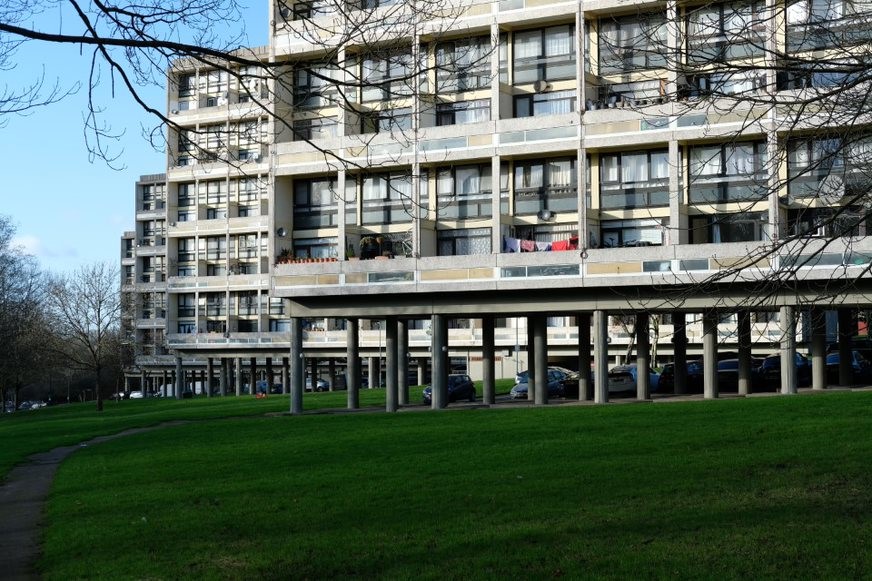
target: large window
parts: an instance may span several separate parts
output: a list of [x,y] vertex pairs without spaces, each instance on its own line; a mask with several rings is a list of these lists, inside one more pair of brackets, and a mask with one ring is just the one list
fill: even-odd
[[217,237],[208,237],[205,239],[206,243],[206,260],[222,260],[226,258],[227,244],[227,239],[223,236],[219,236]]
[[490,40],[486,35],[476,38],[444,42],[437,44],[436,51],[437,83],[437,89],[439,93],[453,93],[480,89],[490,86]]
[[393,108],[366,112],[361,115],[361,133],[389,133],[395,131],[401,132],[410,130],[412,126],[412,108]]
[[194,317],[196,305],[195,302],[195,295],[192,293],[177,294],[178,300],[177,315],[179,318]]
[[437,126],[457,125],[462,125],[486,121],[490,121],[490,101],[486,99],[481,100],[463,101],[452,103],[437,104]]
[[547,81],[576,78],[575,53],[575,25],[564,25],[541,29],[515,32],[513,39],[513,60],[514,84],[529,83],[539,80]]
[[605,75],[617,74],[632,71],[665,67],[666,41],[666,27],[663,15],[648,15],[642,14],[613,19],[602,19],[599,24],[599,73]]
[[689,153],[690,203],[714,203],[765,200],[767,193],[767,180],[765,150],[766,146],[764,142],[745,142],[719,145],[704,145],[691,147]]
[[478,228],[473,229],[441,230],[437,232],[437,250],[439,256],[453,256],[483,254],[491,254],[491,228]]
[[872,31],[869,26],[869,18],[872,14],[872,6],[868,1],[858,0],[796,0],[789,2],[786,10],[787,30],[787,51],[796,51],[829,48],[837,48],[847,45],[871,41]]
[[303,229],[312,229],[336,225],[338,216],[338,197],[335,178],[330,177],[296,180],[294,184],[294,228],[298,230]]
[[407,172],[376,174],[362,177],[363,224],[388,224],[410,222],[414,213],[414,205],[411,174]]
[[321,63],[310,63],[294,69],[294,105],[299,108],[316,108],[330,106],[336,102],[337,94],[336,79],[338,70],[335,64]]
[[702,64],[712,61],[725,61],[762,55],[767,22],[764,13],[764,3],[759,0],[707,4],[699,8],[687,11],[687,58],[689,63]]
[[196,250],[195,238],[178,238],[178,244],[177,261],[180,263],[190,263],[195,261]]
[[455,218],[459,219],[488,217],[492,216],[491,183],[491,168],[490,164],[459,166],[451,168],[440,168],[437,172],[438,218]]
[[551,115],[569,113],[575,111],[576,103],[576,93],[574,90],[559,91],[514,96],[514,115],[519,118],[526,117]]
[[655,219],[617,220],[605,220],[601,222],[601,228],[602,246],[606,248],[660,245],[664,244],[664,232],[668,229],[669,218]]
[[369,101],[390,100],[398,97],[411,95],[414,87],[413,66],[412,56],[407,51],[370,58],[363,59],[361,66],[361,80],[363,81],[362,98],[364,102]]
[[324,237],[322,238],[298,238],[293,240],[294,256],[297,258],[338,258],[337,247],[337,238],[333,237]]
[[337,133],[337,117],[315,117],[317,118],[300,119],[294,120],[293,127],[294,139],[297,141],[323,139],[336,137]]
[[577,208],[577,173],[574,159],[556,159],[547,161],[530,161],[516,162],[514,169],[514,189],[515,213],[519,215],[537,214],[541,211],[557,212],[562,211],[574,212]]
[[601,205],[602,209],[615,209],[669,206],[669,174],[668,149],[627,153],[604,154],[600,156]]
[[205,293],[205,306],[206,316],[210,317],[223,316],[227,314],[226,303],[226,295],[222,292],[214,292],[210,293]]
[[853,196],[869,191],[872,180],[872,138],[860,135],[854,135],[846,137],[793,138],[788,144],[788,162],[789,192],[792,197],[818,196],[829,205],[839,203],[846,194]]
[[762,212],[744,212],[746,213],[719,214],[696,217],[691,218],[692,239],[693,243],[721,243],[759,241],[767,239],[768,235],[768,229],[767,214]]

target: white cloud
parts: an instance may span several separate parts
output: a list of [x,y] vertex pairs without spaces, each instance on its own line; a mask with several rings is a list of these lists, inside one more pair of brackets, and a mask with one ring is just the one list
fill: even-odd
[[42,241],[38,237],[31,235],[19,235],[12,239],[12,246],[20,247],[28,254],[38,257],[45,256],[45,250]]

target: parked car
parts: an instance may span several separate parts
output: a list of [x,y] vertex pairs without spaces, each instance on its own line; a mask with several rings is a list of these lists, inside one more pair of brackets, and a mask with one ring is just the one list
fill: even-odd
[[[314,391],[318,392],[329,391],[329,384],[326,380],[319,378],[316,381]],[[305,391],[313,391],[312,386],[312,377],[307,375],[305,385]]]
[[[608,386],[610,394],[615,394],[631,392],[635,394],[637,387],[637,382],[638,370],[635,364],[615,366],[609,372]],[[657,391],[659,387],[660,374],[652,370],[649,373],[649,390],[653,392]]]
[[[864,357],[862,353],[856,350],[851,350],[852,359],[853,379],[854,383],[866,383],[872,381],[872,364]],[[827,382],[831,384],[839,384],[839,375],[840,355],[837,351],[826,354],[826,372]]]
[[[448,402],[452,402],[463,399],[470,401],[475,401],[476,397],[476,391],[473,382],[469,376],[465,374],[449,374],[447,380],[447,388]],[[432,386],[426,386],[423,390],[422,394],[424,403],[429,405],[432,401]]]
[[[774,354],[764,358],[756,369],[753,375],[755,380],[755,388],[760,389],[771,389],[778,390],[781,385],[781,363],[780,354]],[[803,355],[799,353],[795,353],[795,359],[797,386],[807,386],[811,384],[811,362]]]
[[[547,380],[548,398],[564,396],[564,382],[566,378],[571,376],[573,372],[559,367],[548,367]],[[527,370],[523,374],[523,380],[515,384],[510,391],[510,397],[513,399],[525,399],[528,397],[529,383],[529,376]],[[521,373],[516,377],[522,377]]]
[[[717,366],[718,386],[719,390],[738,391],[739,377],[739,360],[736,358],[719,361]],[[758,367],[763,363],[763,358],[752,358],[750,362],[751,376],[752,382]]]
[[[526,383],[528,380],[528,370],[524,370],[516,374],[515,381],[516,384],[522,383]],[[549,366],[548,369],[551,370],[557,370],[565,375],[569,375],[576,372],[560,366]]]
[[[703,390],[703,360],[692,360],[686,362],[686,393],[701,393]],[[663,366],[658,382],[658,392],[663,393],[674,393],[674,364],[670,363]]]

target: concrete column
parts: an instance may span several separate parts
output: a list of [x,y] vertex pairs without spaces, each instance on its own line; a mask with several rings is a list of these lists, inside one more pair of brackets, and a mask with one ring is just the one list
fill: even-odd
[[535,383],[537,387],[535,395],[535,403],[538,405],[543,405],[548,403],[548,356],[547,333],[547,318],[543,315],[537,315],[532,318],[533,322],[533,347],[535,363],[535,375],[536,379]]
[[839,308],[837,312],[838,320],[838,341],[839,363],[839,385],[844,386],[853,384],[852,349],[852,339],[856,331],[856,326],[851,309],[847,308]]
[[779,320],[781,331],[780,353],[781,355],[781,394],[797,394],[796,355],[796,320],[794,314],[794,307],[790,306],[781,306],[779,313]]
[[380,383],[380,357],[368,357],[368,385],[369,389],[372,389]]
[[211,398],[212,394],[212,385],[214,377],[214,366],[212,358],[207,358],[206,377],[205,384],[206,396]]
[[227,358],[219,358],[219,370],[218,368],[219,376],[219,395],[222,397],[226,396],[227,391],[228,379],[228,362]]
[[425,385],[426,381],[426,372],[427,360],[424,358],[419,358],[417,361],[417,381],[418,385]]
[[739,395],[749,395],[752,391],[751,345],[751,313],[747,310],[740,310],[737,314],[738,323],[737,328],[738,350],[738,385],[737,390]]
[[593,388],[591,380],[591,317],[590,313],[580,313],[577,315],[578,325],[578,368],[579,374],[578,399],[582,401],[589,401],[593,399]]
[[385,319],[386,376],[386,412],[396,412],[398,408],[399,397],[398,392],[398,372],[399,368],[398,361],[398,325],[396,319],[390,317]]
[[717,372],[717,336],[719,316],[717,311],[713,310],[709,310],[703,314],[703,366],[704,398],[709,399],[713,399],[719,397],[718,379]]
[[235,395],[238,397],[242,395],[242,385],[243,381],[242,376],[242,358],[236,357],[234,364],[234,381]]
[[169,383],[169,375],[168,371],[166,369],[162,370],[162,388],[164,392],[162,394],[165,398],[168,394],[165,393],[166,389],[166,387]]
[[526,344],[527,354],[528,388],[527,401],[535,401],[535,395],[538,385],[536,371],[536,358],[534,348],[535,341],[533,336],[534,334],[534,317],[526,316],[527,332],[527,340]]
[[[200,370],[201,386],[201,394],[203,394],[203,391],[208,384],[207,381],[207,372],[204,368],[204,370]],[[191,387],[196,395],[196,383]],[[208,389],[211,390],[211,388]]]
[[650,399],[650,348],[649,325],[649,317],[648,313],[637,312],[635,316],[636,345],[637,355],[636,359],[637,371],[637,400],[646,400]]
[[[144,370],[141,370],[139,380],[140,390],[145,398],[147,395],[146,378],[146,374]],[[126,390],[129,391],[129,389]]]
[[310,371],[309,372],[311,379],[310,385],[313,392],[316,390],[319,377],[318,367],[319,361],[317,357],[314,356],[310,357],[308,362]]
[[482,319],[482,402],[489,405],[495,404],[495,340],[494,317],[485,315]]
[[334,391],[336,383],[336,362],[334,358],[330,358],[328,361],[328,388],[330,392]]
[[432,409],[441,409],[447,405],[447,380],[448,370],[446,366],[447,361],[443,354],[447,349],[447,326],[444,315],[434,314],[431,318],[431,326],[432,336],[431,351],[432,357],[431,361],[432,371],[431,383],[432,391],[431,405]]
[[289,357],[282,357],[282,366],[281,370],[282,380],[282,394],[286,396],[289,392],[290,383],[289,362]]
[[295,415],[302,414],[303,408],[304,374],[303,341],[302,319],[293,316],[290,320],[290,350],[289,354],[290,390],[290,413]]
[[256,395],[257,369],[256,357],[249,357],[249,395]]
[[674,365],[673,364],[674,380],[674,388],[673,390],[675,394],[684,394],[688,393],[687,366],[687,346],[686,323],[686,314],[681,311],[674,311],[672,315],[674,332],[673,333]]
[[812,390],[824,390],[827,386],[826,359],[826,313],[824,309],[820,307],[813,307],[811,311],[811,345],[810,345],[812,369]]
[[273,385],[275,381],[275,375],[273,365],[273,359],[270,357],[266,357],[266,373],[267,389],[267,393],[272,393]]
[[184,375],[182,365],[182,357],[176,357],[175,362],[175,369],[176,367],[175,375],[176,379],[174,389],[174,395],[176,399],[181,399],[184,388]]
[[359,391],[361,383],[361,370],[359,354],[359,319],[348,319],[346,322],[346,373],[347,409],[359,409]]
[[594,326],[594,363],[595,367],[594,376],[594,403],[606,403],[609,401],[608,382],[608,316],[606,311],[598,310],[593,312]]
[[396,355],[397,363],[398,401],[398,406],[405,406],[409,404],[409,351],[408,328],[408,321],[403,319],[399,319],[396,324],[397,336],[397,344]]

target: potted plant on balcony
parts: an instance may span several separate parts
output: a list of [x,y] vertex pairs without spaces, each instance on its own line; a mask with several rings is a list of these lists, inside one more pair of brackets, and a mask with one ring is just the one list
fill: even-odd
[[282,248],[278,256],[277,260],[277,264],[281,264],[290,263],[292,259],[289,248]]
[[363,260],[375,258],[380,252],[379,245],[375,238],[371,236],[366,236],[360,239],[360,258]]
[[348,244],[345,256],[345,259],[350,261],[359,259],[356,256],[353,244]]

